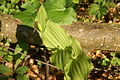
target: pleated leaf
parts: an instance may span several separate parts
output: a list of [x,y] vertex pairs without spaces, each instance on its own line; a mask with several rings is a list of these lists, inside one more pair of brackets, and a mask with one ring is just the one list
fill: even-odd
[[77,57],[79,58],[69,60],[69,61],[66,65],[64,69],[65,73],[65,75],[64,79],[67,80],[87,80],[88,73],[90,72],[93,67],[91,62],[89,58],[89,56],[88,58],[85,54],[81,54]]
[[80,54],[84,53],[83,52],[79,42],[75,39],[76,38],[71,37],[72,45],[71,44],[72,50],[72,59],[76,59],[79,55]]
[[57,52],[51,55],[50,60],[50,62],[57,66],[58,67],[60,68],[58,69],[64,70],[64,67],[68,62],[71,57],[72,49],[72,47],[68,46],[70,47],[67,47],[63,50],[57,50]]
[[61,26],[56,23],[49,21],[47,21],[47,26],[44,33],[41,33],[41,37],[45,46],[49,48],[56,48],[63,49],[67,46],[70,46],[71,44],[71,42],[70,37],[64,29],[60,27]]

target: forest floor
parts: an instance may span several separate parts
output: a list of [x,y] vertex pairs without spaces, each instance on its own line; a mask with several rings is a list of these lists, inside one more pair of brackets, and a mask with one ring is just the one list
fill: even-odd
[[[29,54],[20,65],[27,65],[30,69],[28,73],[26,74],[30,76],[30,80],[45,80],[43,79],[48,80],[64,80],[64,72],[60,70],[59,70],[54,66],[50,64],[46,64],[49,63],[48,61],[50,54],[50,52],[44,48],[40,48],[32,45],[30,47]],[[88,80],[120,80],[120,66],[118,65],[111,65],[110,61],[109,63],[108,61],[108,65],[106,60],[106,63],[107,65],[102,65],[103,61],[103,60],[107,59],[111,60],[115,57],[111,56],[112,51],[106,51],[108,50],[104,51],[96,50],[92,52],[87,53],[89,54],[87,55],[91,57],[91,61],[93,62],[94,68],[91,72],[88,77]],[[103,21],[98,20],[94,19],[94,21],[91,16],[88,16],[87,11],[85,8],[79,8],[77,12],[77,17],[79,21],[83,21],[85,22],[90,20],[91,18],[92,20],[92,22],[103,23]],[[116,19],[113,23],[113,19],[110,19],[108,22],[108,23],[113,24],[120,24],[120,23],[119,19]],[[8,62],[7,64],[7,62],[3,64],[8,65],[8,67],[12,67],[10,66],[13,65],[13,63]],[[37,61],[39,59],[41,59],[42,63],[43,64],[39,64],[39,67]],[[120,59],[120,54],[119,55],[118,53],[117,58]],[[11,80],[15,80],[14,78],[10,78],[12,79],[8,79]],[[0,62],[2,59],[2,57],[0,57]],[[12,75],[10,74],[4,74],[7,75]]]

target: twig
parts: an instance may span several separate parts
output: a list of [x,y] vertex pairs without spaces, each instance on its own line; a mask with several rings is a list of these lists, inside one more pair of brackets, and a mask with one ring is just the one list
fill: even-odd
[[[49,66],[47,65],[45,65],[46,70],[45,75],[45,79],[47,80],[47,79],[49,75]],[[46,54],[45,54],[42,56],[45,62],[48,63],[49,63],[46,58]]]
[[[39,61],[43,64],[47,65],[54,68],[58,69],[59,68],[55,66],[45,62],[41,61],[37,59],[33,59],[38,62]],[[0,45],[0,47],[4,47],[4,48],[12,50],[18,52],[20,54],[25,54],[23,53],[18,51],[9,47],[4,45]],[[28,57],[30,55],[25,55],[25,57]],[[7,51],[6,50],[6,52],[7,52]]]

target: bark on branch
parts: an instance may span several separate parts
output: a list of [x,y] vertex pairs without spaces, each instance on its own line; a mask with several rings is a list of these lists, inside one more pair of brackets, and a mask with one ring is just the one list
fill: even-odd
[[[79,41],[81,45],[85,52],[87,52],[91,51],[95,49],[108,50],[120,50],[120,24],[109,24],[91,23],[76,22],[70,25],[66,25],[62,26],[61,27],[68,31],[68,33],[69,33]],[[21,24],[19,20],[15,19],[9,15],[0,15],[0,40],[2,40],[4,38],[8,38],[9,41],[13,43],[16,43],[18,41],[25,41],[29,43],[35,44],[39,44],[38,45],[42,43],[42,41],[39,36],[39,35],[36,30],[32,29],[34,28],[27,27],[17,26]]]

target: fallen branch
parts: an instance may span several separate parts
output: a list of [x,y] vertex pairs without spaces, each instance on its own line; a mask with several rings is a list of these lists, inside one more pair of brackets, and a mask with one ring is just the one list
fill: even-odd
[[[96,23],[86,23],[80,22],[76,22],[70,25],[68,25],[60,26],[63,28],[74,37],[79,41],[85,53],[87,53],[95,49],[106,50],[111,50],[116,51],[120,50],[120,24],[108,24],[102,23],[104,24]],[[0,15],[0,23],[1,21],[0,28],[0,40],[2,40],[4,38],[8,38],[8,40],[12,43],[16,43],[18,41],[24,41],[31,44],[35,44],[40,45],[42,42],[41,37],[40,39],[39,35],[36,30],[30,27],[25,26],[21,25],[20,24],[19,20],[14,19],[12,16],[8,15]]]

